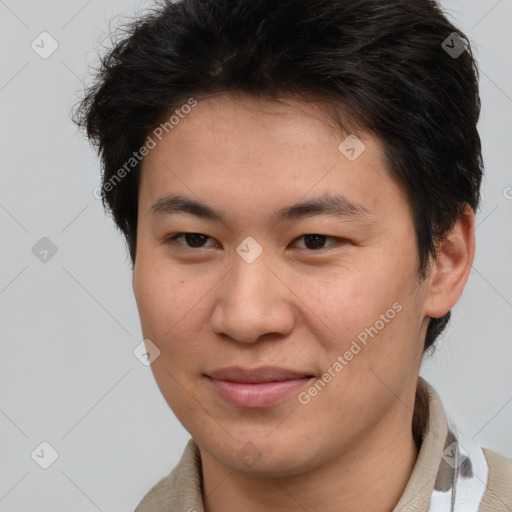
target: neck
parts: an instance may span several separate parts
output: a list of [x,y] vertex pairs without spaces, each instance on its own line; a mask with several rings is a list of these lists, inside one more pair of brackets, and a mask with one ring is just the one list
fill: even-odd
[[413,433],[413,413],[414,393],[409,408],[398,400],[396,409],[388,414],[372,431],[367,433],[348,450],[323,465],[301,474],[277,479],[269,474],[267,478],[256,477],[235,471],[223,465],[201,449],[203,484],[203,495],[205,512],[223,512],[231,510],[243,510],[247,512],[257,512],[264,510],[275,512],[303,512],[307,510],[321,510],[325,512],[360,512],[364,510],[375,512],[389,512],[395,507],[404,491],[418,457],[417,434]]

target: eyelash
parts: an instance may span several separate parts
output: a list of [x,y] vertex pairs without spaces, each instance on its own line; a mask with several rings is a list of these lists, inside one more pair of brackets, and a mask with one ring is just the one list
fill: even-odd
[[[331,236],[323,235],[316,233],[309,233],[296,238],[295,241],[308,236],[315,236],[324,237],[327,239],[331,239],[336,240],[339,242],[328,246],[317,249],[299,248],[301,250],[312,252],[321,252],[337,246],[338,246],[340,242],[343,243],[349,242],[345,239],[339,238]],[[205,236],[212,241],[214,239],[210,237],[201,233],[184,232],[186,233],[179,233],[171,235],[165,239],[167,243],[176,243],[181,247],[187,249],[193,250],[202,249],[207,249],[213,246],[199,247],[191,247],[178,243],[177,240],[179,238],[186,235],[198,235]]]

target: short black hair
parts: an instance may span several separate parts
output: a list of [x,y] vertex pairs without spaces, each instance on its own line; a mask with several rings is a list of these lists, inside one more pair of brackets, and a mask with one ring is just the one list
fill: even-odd
[[[307,101],[322,101],[339,127],[370,132],[381,140],[392,177],[401,187],[412,208],[419,255],[418,278],[425,279],[431,257],[436,257],[438,245],[469,204],[476,212],[479,202],[483,165],[477,124],[480,114],[479,73],[468,38],[450,22],[435,0],[222,0],[160,0],[151,10],[124,25],[121,38],[102,56],[95,79],[76,108],[72,119],[83,129],[97,149],[102,161],[102,201],[126,240],[132,265],[136,258],[137,215],[140,162],[134,162],[132,172],[118,173],[155,127],[174,110],[193,98],[200,99],[220,94],[245,94],[276,100],[293,97]],[[430,319],[425,341],[425,350],[429,349],[448,324],[451,312],[443,317]]]

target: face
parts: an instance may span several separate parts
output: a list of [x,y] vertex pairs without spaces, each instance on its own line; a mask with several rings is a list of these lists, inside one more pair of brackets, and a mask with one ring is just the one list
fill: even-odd
[[[151,369],[167,403],[201,448],[220,464],[238,471],[285,476],[307,471],[343,455],[348,456],[370,433],[402,424],[412,413],[403,403],[413,401],[427,323],[428,281],[417,281],[418,255],[411,210],[402,190],[391,179],[380,142],[368,134],[358,133],[358,141],[343,134],[329,122],[320,107],[289,100],[285,103],[226,95],[200,101],[146,156],[141,174],[136,262],[132,281],[144,336],[161,350]],[[221,370],[233,367],[246,370],[277,367],[293,373],[251,374],[256,383],[247,383],[247,375],[222,374]]]

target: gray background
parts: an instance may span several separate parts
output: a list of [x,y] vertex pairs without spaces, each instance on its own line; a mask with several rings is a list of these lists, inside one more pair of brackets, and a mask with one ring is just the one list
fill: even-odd
[[[0,76],[1,146],[0,228],[3,242],[0,246],[0,319],[2,343],[0,362],[0,511],[131,511],[149,488],[175,466],[189,436],[165,404],[149,370],[132,355],[142,338],[131,286],[131,273],[123,241],[92,192],[99,184],[99,164],[94,153],[69,120],[69,112],[76,101],[89,65],[96,64],[96,47],[106,38],[111,20],[113,26],[151,4],[125,0],[0,0],[1,71]],[[456,0],[442,2],[454,23],[472,39],[481,70],[482,117],[480,125],[486,168],[482,207],[477,217],[477,255],[465,294],[453,311],[453,321],[435,356],[424,364],[421,374],[434,385],[451,417],[468,438],[512,458],[512,376],[510,369],[512,350],[512,248],[510,222],[512,218],[511,128],[512,100],[512,0]],[[47,470],[41,468],[30,456],[43,440],[51,444],[60,456]],[[41,58],[30,45],[45,30],[58,42],[59,48],[47,59]],[[31,250],[42,237],[48,237],[59,251],[45,262],[40,261]],[[42,464],[51,454],[43,446],[33,458]]]

